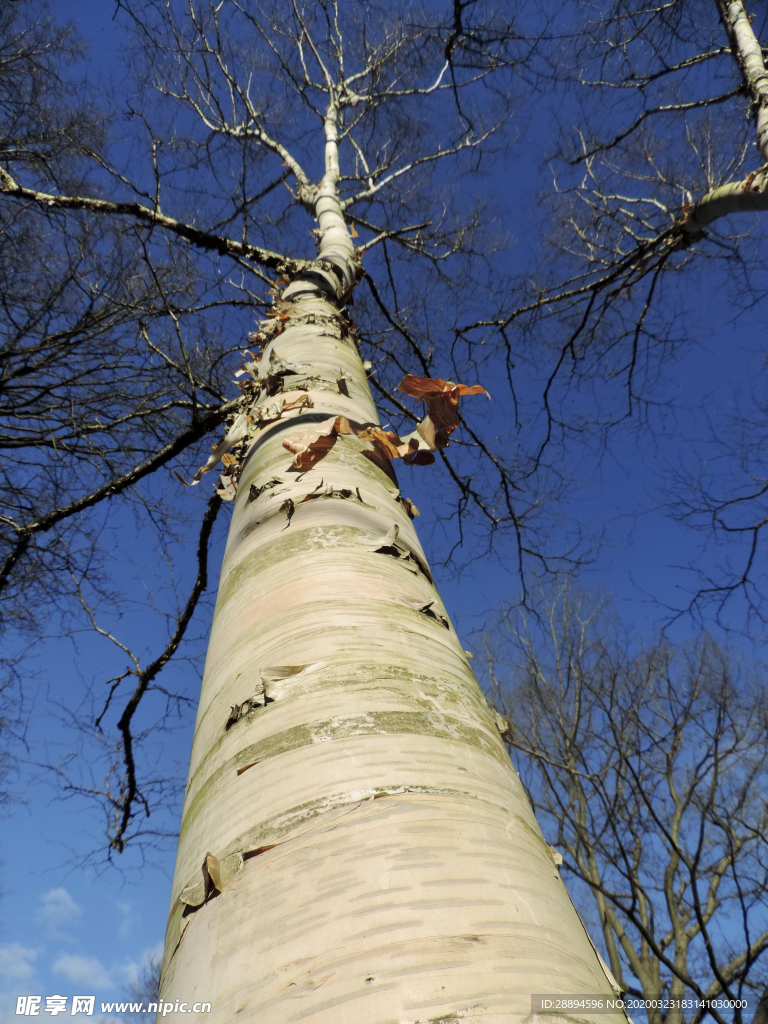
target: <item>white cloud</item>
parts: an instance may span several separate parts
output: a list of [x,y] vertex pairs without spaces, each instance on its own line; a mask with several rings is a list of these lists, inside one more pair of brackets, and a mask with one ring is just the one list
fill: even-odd
[[58,887],[48,891],[40,897],[40,906],[35,916],[37,921],[47,926],[50,931],[55,932],[63,925],[70,923],[79,917],[82,911],[69,894],[63,887]]
[[91,957],[67,954],[63,954],[54,963],[52,969],[53,973],[65,975],[73,983],[84,987],[89,990],[103,990],[111,987],[113,983],[110,977],[98,959]]
[[134,926],[140,919],[139,915],[134,912],[131,904],[127,902],[118,902],[117,905],[123,916],[123,920],[119,927],[118,932],[119,938],[123,939],[127,938]]
[[0,993],[0,1024],[19,1024],[19,1018],[15,1013],[17,997],[15,993]]
[[145,948],[137,959],[129,960],[117,968],[128,986],[132,986],[138,983],[146,971],[154,964],[162,961],[164,946],[162,941],[153,946]]
[[163,957],[165,944],[163,940],[161,940],[153,946],[146,948],[143,952],[141,957],[143,966],[147,966],[151,963],[158,960],[162,960]]
[[22,981],[29,979],[34,973],[33,963],[39,954],[39,950],[22,946],[17,943],[11,943],[0,947],[0,974],[13,980]]

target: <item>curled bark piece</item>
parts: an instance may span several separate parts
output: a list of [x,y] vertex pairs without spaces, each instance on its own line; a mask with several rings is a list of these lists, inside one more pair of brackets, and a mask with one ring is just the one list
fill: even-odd
[[499,713],[493,705],[489,703],[489,705],[496,727],[503,739],[511,739],[513,732],[513,726],[511,720],[505,716]]
[[234,501],[237,493],[237,480],[235,476],[228,474],[222,474],[215,489],[215,493],[224,501]]
[[390,550],[394,551],[402,547],[396,543],[399,533],[399,526],[395,523],[383,537],[377,539],[370,544],[370,549],[378,553],[391,553]]
[[236,443],[245,437],[248,429],[247,414],[242,412],[236,419],[224,438],[215,446],[211,455],[204,466],[200,467],[189,485],[177,472],[177,478],[186,486],[193,486],[198,484],[203,475],[213,469],[221,460],[224,454]]
[[251,375],[254,379],[258,379],[258,361],[255,356],[252,360],[244,362],[233,375],[237,378],[247,373]]
[[202,865],[202,879],[195,884],[187,885],[182,891],[179,898],[181,902],[192,908],[196,908],[204,904],[215,893],[221,891],[222,884],[221,879],[221,869],[218,859],[210,853],[206,853]]
[[221,868],[218,859],[210,853],[207,853],[203,865],[203,875],[208,880],[209,896],[214,890],[220,892],[222,888],[221,873]]
[[428,414],[413,434],[402,440],[407,441],[417,436],[424,442],[428,451],[433,452],[448,446],[449,436],[459,424],[458,409],[460,397],[484,393],[490,400],[490,395],[482,385],[469,386],[435,378],[426,378],[407,374],[400,383],[397,389],[412,397],[426,402]]
[[459,397],[483,393],[490,397],[486,389],[481,385],[468,386],[437,378],[427,378],[406,374],[395,390],[400,390],[412,397],[420,399],[429,400],[434,396],[439,397],[448,393],[456,399],[453,404],[457,406]]
[[335,445],[336,437],[342,434],[352,435],[355,433],[345,416],[331,417],[300,435],[296,434],[290,435],[283,443],[283,447],[294,455],[293,464],[295,468],[303,470],[308,469],[321,459]]
[[555,847],[549,844],[548,851],[555,866],[560,867],[563,863],[563,857]]
[[[231,501],[236,497],[239,477],[242,466],[242,457],[260,429],[265,426],[282,418],[284,414],[291,412],[299,412],[314,405],[308,394],[301,394],[288,402],[282,395],[272,403],[239,415],[225,438],[216,446],[206,465],[199,469],[191,484],[187,484],[185,480],[176,472],[178,479],[186,486],[196,485],[204,474],[214,468],[219,461],[223,462],[226,468],[222,474],[215,489],[217,494],[224,500]],[[237,458],[227,455],[228,449],[242,442],[247,447],[239,452]]]
[[429,465],[435,462],[435,458],[431,451],[425,448],[421,448],[411,452],[403,458],[404,463],[411,465]]
[[303,672],[309,666],[303,665],[288,665],[286,666],[276,666],[261,669],[258,674],[261,682],[261,692],[250,697],[241,703],[232,705],[229,716],[225,725],[225,732],[243,718],[258,710],[265,708],[267,705],[275,702],[275,698],[269,695],[267,691],[267,683],[274,683]]
[[389,459],[403,457],[418,449],[418,442],[411,443],[402,441],[393,431],[386,431],[380,427],[368,426],[359,436],[361,440],[371,441]]
[[320,499],[340,499],[342,500],[353,499],[359,503],[368,507],[372,507],[362,498],[359,487],[353,490],[350,488],[338,488],[331,484],[326,484],[322,479],[314,490],[302,498],[297,500],[299,504],[313,500]]
[[259,498],[261,494],[270,489],[281,485],[285,482],[278,478],[273,478],[263,485],[257,488],[255,484],[251,484],[247,501],[249,504]]
[[274,402],[251,411],[248,415],[249,425],[253,426],[262,427],[281,418],[283,414],[293,410],[299,412],[305,408],[313,408],[313,402],[307,394],[302,394],[288,402],[282,395]]
[[221,861],[209,852],[205,855],[201,869],[201,877],[197,882],[186,885],[179,896],[179,901],[188,908],[187,912],[194,910],[202,906],[216,894],[224,890],[239,873],[242,869],[244,857],[242,852],[237,851],[224,857]]
[[398,541],[399,527],[396,523],[383,537],[372,542],[369,546],[372,551],[394,557],[402,561],[407,569],[415,574],[422,573],[430,583],[434,584],[433,578],[424,563],[410,550]]
[[401,495],[399,495],[394,499],[403,506],[411,520],[420,515],[419,510],[411,500]]
[[435,602],[431,601],[418,609],[420,612],[437,621],[447,629],[450,629],[450,624],[447,618],[440,613],[435,611],[434,606]]

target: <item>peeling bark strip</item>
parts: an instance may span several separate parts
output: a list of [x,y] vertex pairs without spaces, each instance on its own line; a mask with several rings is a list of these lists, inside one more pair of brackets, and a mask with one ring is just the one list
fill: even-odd
[[[296,275],[276,302],[276,315],[260,331],[263,354],[244,365],[244,405],[228,432],[226,472],[235,500],[198,712],[177,860],[162,976],[162,999],[212,1002],[212,1023],[390,1024],[415,1020],[521,1021],[531,1014],[531,992],[612,994],[611,986],[570,902],[503,744],[499,729],[440,600],[412,523],[416,508],[399,494],[390,459],[431,457],[456,427],[458,398],[484,389],[406,377],[402,389],[427,401],[428,417],[409,439],[381,429],[362,362],[340,303],[360,274],[338,199],[335,107],[326,117],[326,173],[316,191],[321,263]],[[265,413],[287,379],[309,401],[282,418]]]
[[412,397],[425,400],[428,410],[428,416],[417,426],[417,432],[424,441],[431,452],[447,447],[449,443],[449,436],[459,425],[458,408],[460,397],[484,393],[490,400],[488,392],[480,385],[468,386],[438,379],[423,378],[408,374],[399,385],[397,389]]
[[[304,470],[318,462],[334,446],[337,436],[352,435],[366,441],[372,441],[376,452],[389,460],[401,458],[408,464],[426,465],[435,461],[432,453],[448,446],[449,436],[459,425],[458,409],[459,397],[483,393],[490,398],[487,391],[480,384],[470,387],[440,380],[406,375],[398,387],[408,395],[426,400],[429,413],[413,433],[402,439],[391,431],[384,431],[378,424],[368,423],[361,426],[352,423],[344,416],[331,417],[302,434],[290,435],[282,445],[295,456],[293,464],[294,468]],[[241,436],[234,437],[238,422],[214,452],[212,459]],[[339,393],[349,397],[346,385],[344,389],[339,388]],[[203,467],[195,478],[196,482],[208,467]]]

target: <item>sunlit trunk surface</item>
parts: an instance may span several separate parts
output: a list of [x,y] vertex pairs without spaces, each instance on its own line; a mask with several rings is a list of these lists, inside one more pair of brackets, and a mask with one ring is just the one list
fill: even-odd
[[344,433],[308,472],[295,469],[285,439],[337,414],[357,424],[378,422],[365,371],[338,299],[355,278],[354,252],[337,199],[334,124],[329,124],[325,175],[317,198],[321,259],[338,271],[296,278],[279,299],[283,330],[267,344],[260,366],[269,366],[271,354],[301,371],[285,378],[286,402],[306,393],[313,405],[264,427],[242,470],[221,577],[197,720],[175,875],[162,979],[162,1000],[212,1003],[211,1014],[183,1015],[186,1021],[336,1024],[401,1024],[418,1021],[512,1021],[531,1013],[531,993],[611,993],[611,988],[542,837],[494,720],[440,599],[390,464],[376,457],[371,443]]

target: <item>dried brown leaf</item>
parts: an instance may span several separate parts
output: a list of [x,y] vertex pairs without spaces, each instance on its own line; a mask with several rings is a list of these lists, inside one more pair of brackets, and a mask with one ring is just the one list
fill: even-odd
[[336,437],[342,434],[355,434],[346,417],[341,416],[329,418],[302,434],[290,435],[283,443],[283,447],[295,456],[293,463],[295,468],[303,470],[308,469],[319,461],[335,445]]

